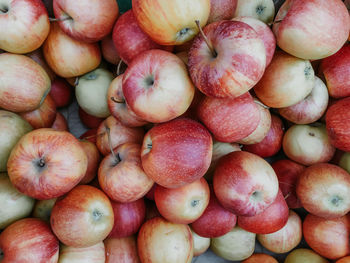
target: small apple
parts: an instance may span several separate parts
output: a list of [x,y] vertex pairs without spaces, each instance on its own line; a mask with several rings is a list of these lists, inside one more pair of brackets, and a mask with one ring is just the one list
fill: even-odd
[[257,0],[238,0],[237,6],[234,17],[244,16],[251,17],[258,19],[267,24],[271,23],[272,22],[275,15],[275,8],[274,1],[272,0],[265,0],[261,1]]

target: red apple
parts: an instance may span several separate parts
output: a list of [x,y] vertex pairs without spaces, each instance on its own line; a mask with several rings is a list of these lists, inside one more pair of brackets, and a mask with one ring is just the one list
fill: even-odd
[[91,129],[98,128],[100,124],[104,121],[104,118],[101,118],[93,116],[87,113],[86,113],[80,106],[78,110],[79,116],[79,117],[82,123],[87,127]]
[[63,107],[68,106],[71,100],[72,96],[72,89],[66,80],[62,78],[57,77],[52,81],[51,86],[50,94],[55,103],[57,107]]
[[234,15],[237,5],[238,0],[211,0],[210,2],[211,6],[210,8],[210,12],[207,24],[218,21],[231,19]]
[[261,1],[253,0],[238,0],[237,6],[234,17],[245,16],[250,17],[261,20],[263,22],[267,24],[270,24],[273,20],[275,13],[275,5],[276,0],[259,0]]
[[350,256],[345,256],[347,257],[344,257],[336,261],[335,263],[349,263],[350,261]]
[[52,230],[61,242],[67,246],[78,247],[86,247],[94,245],[104,240],[108,235],[112,229],[114,221],[114,216],[111,204],[107,196],[100,190],[94,187],[87,185],[79,185],[72,190],[64,197],[56,202],[52,210],[50,220]]
[[106,256],[105,253],[105,247],[103,242],[102,241],[92,246],[81,248],[77,248],[63,245],[62,244],[60,248],[59,259],[58,263],[105,263]]
[[53,5],[54,13],[62,30],[71,37],[80,41],[90,43],[99,41],[110,33],[119,13],[118,3],[114,0],[104,0],[94,1],[82,0],[78,1],[58,0],[53,0]]
[[311,249],[299,248],[298,248],[289,253],[285,259],[285,263],[301,263],[299,262],[308,263],[329,263],[329,261],[319,255],[312,250]]
[[267,161],[256,155],[248,152],[240,151],[233,152],[221,158],[217,165],[213,179],[213,184],[215,193],[219,201],[225,208],[239,216],[253,216],[260,213],[273,203],[278,193],[278,180],[274,171]]
[[96,177],[99,165],[101,160],[101,156],[95,144],[87,140],[82,140],[81,139],[80,144],[86,154],[88,161],[86,172],[84,176],[80,181],[79,183],[82,184],[87,184],[89,183]]
[[33,218],[24,218],[26,219],[19,220],[7,227],[0,235],[0,248],[3,252],[4,257],[0,262],[7,263],[17,262],[26,263],[38,262],[43,263],[55,263],[58,261],[59,247],[59,242],[52,232],[49,226],[44,221]]
[[119,54],[118,54],[113,42],[112,35],[110,34],[108,35],[102,39],[100,44],[103,57],[106,61],[112,64],[117,65],[120,61],[120,59]]
[[136,239],[133,235],[128,237],[122,238],[108,238],[104,240],[106,255],[106,259],[105,263],[140,263],[140,261],[137,250]]
[[266,55],[264,43],[252,27],[242,22],[224,20],[207,25],[204,29],[204,34],[208,40],[208,44],[202,35],[198,35],[195,39],[189,52],[189,58],[188,65],[190,74],[194,84],[199,90],[208,96],[219,98],[237,97],[245,93],[253,87],[261,78],[264,72],[266,64]]
[[60,112],[56,112],[56,116],[54,121],[51,127],[53,129],[60,131],[69,131],[69,129],[67,121],[65,117]]
[[[53,71],[49,66],[46,61],[42,51],[42,48],[40,48],[28,53],[24,54],[29,57],[39,64],[46,72],[51,80],[51,82],[56,78],[56,74]],[[49,0],[51,1],[53,0]]]
[[148,131],[144,138],[141,153],[142,166],[146,174],[158,184],[167,188],[176,188],[195,181],[202,177],[208,169],[211,161],[212,151],[212,137],[205,127],[198,122],[185,118],[180,118],[153,127],[152,129]]
[[95,144],[96,144],[96,137],[98,136],[97,133],[97,128],[93,128],[88,130],[79,137],[80,139],[87,140]]
[[253,255],[246,259],[247,260],[242,261],[242,263],[278,263],[278,261],[273,257],[267,254],[259,253],[254,253]]

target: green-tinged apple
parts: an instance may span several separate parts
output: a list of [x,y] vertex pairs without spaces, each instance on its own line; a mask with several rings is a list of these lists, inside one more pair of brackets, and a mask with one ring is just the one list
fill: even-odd
[[123,263],[140,263],[140,261],[137,250],[136,240],[135,236],[128,236],[130,237],[120,238],[108,238],[104,240],[106,255],[106,259],[105,263],[114,263],[118,262]]
[[55,119],[51,127],[53,129],[60,131],[69,131],[69,129],[67,121],[63,114],[57,111]]
[[82,140],[81,139],[80,144],[86,154],[86,155],[88,159],[88,163],[86,172],[84,176],[80,181],[79,184],[87,184],[89,183],[96,177],[99,165],[101,160],[101,156],[99,151],[95,144],[87,140]]
[[92,246],[81,248],[71,247],[69,246],[61,245],[59,255],[59,259],[57,263],[105,263],[106,258],[105,249],[104,243],[102,241]]
[[350,172],[350,153],[346,152],[347,153],[343,153],[340,158],[339,161],[338,165],[342,168],[346,170],[349,174]]
[[207,24],[209,24],[213,22],[224,20],[228,20],[235,16],[234,15],[234,14],[236,10],[238,0],[211,0],[210,3],[211,7],[210,8],[210,12]]
[[234,17],[243,16],[252,17],[257,19],[267,24],[271,23],[272,22],[275,15],[275,8],[274,1],[272,0],[237,0],[237,7],[235,12]]
[[32,214],[33,217],[38,218],[49,223],[52,209],[57,199],[58,198],[51,198],[53,199],[43,200],[37,200],[34,207]]
[[193,256],[196,257],[206,252],[210,246],[210,238],[200,236],[197,234],[192,230],[193,244]]
[[289,253],[285,259],[284,263],[301,263],[299,262],[308,263],[329,263],[329,261],[322,257],[312,250],[310,249],[302,248],[298,248]]
[[254,253],[253,255],[246,259],[247,260],[242,261],[242,263],[278,263],[278,261],[273,257],[267,254],[261,253]]

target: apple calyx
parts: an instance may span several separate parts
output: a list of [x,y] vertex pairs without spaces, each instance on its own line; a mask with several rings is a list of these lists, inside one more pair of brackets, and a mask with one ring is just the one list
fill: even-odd
[[208,47],[212,54],[214,58],[216,58],[218,54],[217,53],[213,46],[211,44],[201,28],[199,20],[196,20],[195,22],[197,26],[200,33]]
[[256,12],[259,16],[263,14],[265,9],[266,9],[266,6],[264,6],[261,4],[259,4],[256,8],[255,10]]
[[35,166],[38,171],[39,172],[43,171],[46,167],[46,163],[44,158],[42,157],[39,159],[37,159],[33,161],[33,162]]
[[189,40],[194,36],[196,32],[192,29],[188,27],[186,27],[177,32],[176,37],[177,42],[182,43],[183,43]]
[[144,80],[146,90],[147,89],[151,88],[154,84],[155,83],[155,79],[153,74],[151,74],[147,76],[146,77]]
[[124,98],[123,100],[118,100],[114,97],[112,97],[110,98],[113,102],[118,103],[124,104],[125,102]]
[[199,200],[195,199],[197,200],[192,200],[191,203],[191,207],[196,207],[200,202],[200,200]]
[[334,206],[339,207],[341,203],[343,200],[342,198],[336,195],[337,196],[332,196],[330,202],[331,200],[331,202]]
[[261,200],[262,193],[259,191],[255,190],[255,192],[254,190],[250,197],[250,199],[254,199],[253,200],[257,201]]

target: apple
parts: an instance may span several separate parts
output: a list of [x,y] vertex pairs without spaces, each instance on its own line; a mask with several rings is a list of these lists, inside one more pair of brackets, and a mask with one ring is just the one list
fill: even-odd
[[159,185],[155,188],[154,199],[158,209],[161,215],[170,222],[182,224],[189,224],[193,222],[201,216],[205,210],[208,205],[210,196],[210,192],[208,184],[204,178],[201,178],[193,182],[180,187],[174,189],[168,188],[163,187]]
[[98,128],[100,124],[104,121],[105,118],[101,118],[93,116],[87,113],[86,113],[80,106],[78,110],[79,117],[82,123],[87,127],[91,129]]
[[99,165],[98,174],[98,180],[102,190],[114,201],[123,202],[133,202],[143,197],[150,190],[154,183],[152,179],[144,172],[141,162],[141,145],[134,143],[125,143],[112,150],[113,152],[106,156]]
[[138,252],[141,262],[164,263],[162,262],[185,263],[189,263],[192,261],[193,253],[193,236],[188,225],[171,223],[160,217],[156,217],[147,221],[142,225],[137,238],[137,244]]
[[50,90],[51,84],[50,78],[42,67],[34,61],[26,56],[7,53],[2,53],[0,56],[0,72],[2,72],[0,76],[0,108],[11,111],[16,112],[32,111],[40,106]]
[[174,54],[179,57],[185,64],[187,67],[188,65],[188,52],[184,51],[180,52]]
[[267,254],[261,253],[254,253],[253,255],[246,259],[247,260],[242,261],[242,263],[278,263],[278,261],[273,257]]
[[35,205],[32,214],[33,217],[38,218],[49,223],[52,209],[57,199],[58,198],[51,198],[53,199],[43,200],[37,200],[35,203]]
[[180,118],[155,126],[147,132],[144,138],[141,150],[141,156],[142,166],[146,174],[159,185],[168,188],[176,188],[194,182],[203,176],[209,168],[212,154],[212,137],[205,127],[198,122],[187,118]]
[[145,219],[146,212],[146,208],[145,203],[143,198],[142,198],[135,201],[127,203],[111,202],[114,214],[114,225],[111,231],[108,236],[110,238],[118,238],[127,237],[136,234],[143,223]]
[[266,65],[266,55],[264,43],[252,27],[243,22],[223,20],[209,24],[202,30],[203,34],[198,35],[195,39],[189,52],[189,57],[188,66],[191,77],[195,86],[207,96],[219,98],[232,98],[237,97],[245,93],[253,87],[262,78]]
[[112,38],[112,34],[110,34],[108,35],[102,39],[100,43],[102,55],[105,60],[110,63],[116,65],[120,62],[120,58],[114,45],[113,39]]
[[14,262],[29,263],[35,262],[56,263],[58,259],[59,251],[59,242],[52,232],[48,224],[39,219],[33,218],[25,218],[15,222],[6,228],[0,235],[0,250],[2,250],[4,256],[1,262],[6,263]]
[[53,9],[59,25],[63,31],[71,37],[80,41],[88,43],[96,42],[102,39],[110,33],[117,18],[119,13],[118,3],[114,0],[103,0],[95,1],[83,0],[77,1],[57,0],[53,0]]
[[301,174],[306,167],[302,165],[288,159],[282,159],[272,163],[271,165],[275,172],[278,178],[280,188],[287,203],[289,208],[294,209],[303,207],[296,193],[296,186]]
[[234,15],[237,5],[238,0],[211,0],[210,3],[211,7],[210,8],[210,12],[207,24],[218,21],[231,19]]
[[257,239],[263,247],[269,250],[274,253],[278,253],[279,254],[288,252],[295,248],[300,242],[302,238],[302,223],[300,217],[294,211],[290,210],[288,220],[285,226],[279,230],[273,233],[267,234],[258,234]]
[[343,169],[335,165],[326,163],[321,163],[319,164],[315,164],[305,169],[301,174],[297,184],[296,193],[302,204],[306,210],[314,215],[325,218],[330,219],[338,218],[346,214],[350,211],[350,178],[348,173]]
[[271,126],[267,134],[264,138],[263,140],[258,143],[249,145],[243,145],[243,150],[249,152],[259,155],[259,156],[264,158],[273,156],[273,155],[277,154],[282,147],[282,143],[284,132],[284,126],[281,120],[277,115],[273,114],[271,114]]
[[285,263],[301,263],[299,262],[308,263],[329,263],[329,261],[319,255],[312,250],[310,249],[302,248],[298,248],[289,253],[285,259]]
[[65,117],[61,113],[57,111],[55,119],[51,127],[53,129],[60,131],[69,131],[69,129],[67,121]]
[[21,54],[30,52],[40,47],[48,35],[50,29],[50,25],[47,11],[42,1],[38,0],[16,0],[12,1],[4,0],[0,0],[0,27],[3,29],[0,38],[0,48],[8,52]]
[[342,154],[338,162],[334,164],[338,164],[338,165],[349,173],[350,173],[350,153],[342,153]]
[[192,230],[193,244],[193,256],[196,257],[197,257],[206,252],[210,246],[210,243],[211,239],[209,238],[204,237],[200,236],[197,234]]
[[219,201],[224,207],[238,216],[253,216],[260,213],[273,203],[277,196],[278,192],[278,180],[276,175],[269,163],[262,158],[252,153],[241,151],[235,151],[221,158],[218,163],[214,173],[213,182],[214,191]]
[[311,125],[299,124],[294,125],[288,129],[284,135],[283,140],[283,148],[285,155],[292,160],[304,165],[308,166],[314,164],[323,162],[327,162],[331,160],[335,152],[335,147],[331,143],[329,138],[327,134],[326,126],[320,123],[316,123]]
[[222,99],[207,97],[200,101],[196,111],[199,119],[208,129],[213,135],[216,140],[223,142],[236,142],[252,133],[257,127],[260,121],[260,111],[257,104],[254,101],[251,95],[248,92],[238,97],[233,99],[232,98]]
[[49,94],[50,94],[55,103],[58,108],[68,106],[71,101],[72,97],[72,89],[66,80],[62,78],[58,77],[51,82],[51,89]]
[[269,107],[278,108],[284,108],[295,104],[301,101],[307,97],[313,89],[315,80],[314,73],[311,63],[307,60],[297,58],[281,51],[276,51],[274,56],[270,64],[267,68],[262,78],[254,88],[255,93],[262,102]]
[[145,221],[149,220],[156,217],[161,217],[161,216],[158,210],[154,201],[149,200],[145,199],[146,205],[146,214]]
[[61,245],[60,250],[58,263],[105,263],[106,256],[105,253],[105,247],[103,242],[102,241],[92,246],[81,248],[71,247],[69,246]]
[[305,240],[310,247],[312,249],[320,255],[329,259],[337,259],[349,255],[350,251],[349,237],[350,223],[350,219],[349,214],[335,219],[327,219],[310,214],[308,214],[305,219],[303,223],[303,235]]
[[123,263],[140,263],[140,262],[137,250],[136,239],[133,235],[128,237],[122,238],[108,238],[104,240],[106,255],[106,259],[105,263],[114,263],[118,262]]
[[198,29],[194,20],[199,20],[201,28],[206,25],[210,11],[210,0],[194,0],[190,2],[186,0],[171,0],[164,1],[156,0],[151,2],[143,0],[132,0],[132,9],[134,14],[141,29],[156,42],[162,45],[177,45],[182,44],[190,40],[198,33]]
[[50,32],[43,45],[43,52],[47,63],[56,74],[64,78],[69,78],[82,75],[95,69],[101,63],[101,55],[99,47],[97,43],[94,44],[78,41],[70,37],[63,32],[57,22],[53,22],[51,25]]
[[29,216],[34,206],[35,200],[17,191],[17,190],[12,184],[6,173],[0,173],[0,200],[1,204],[0,209],[0,229],[4,229],[9,225],[22,218]]
[[50,220],[52,230],[61,242],[67,246],[78,247],[88,247],[96,244],[104,240],[108,235],[112,229],[114,221],[114,216],[111,203],[106,195],[100,190],[94,187],[87,185],[79,185],[74,188],[64,197],[56,202],[52,210]]
[[329,97],[327,87],[319,77],[315,76],[314,86],[310,94],[298,103],[288,107],[278,109],[279,114],[286,119],[294,123],[299,124],[307,124],[315,122],[321,118],[326,111],[328,105]]
[[210,248],[215,254],[227,260],[234,261],[241,261],[251,256],[254,253],[256,234],[247,231],[237,226],[235,226],[231,231],[226,234],[222,236],[211,239],[211,243]]
[[272,0],[265,0],[261,1],[253,0],[237,0],[237,7],[234,16],[235,17],[243,16],[252,17],[261,21],[267,24],[269,24],[272,22],[275,15],[275,8],[274,1]]
[[345,256],[347,257],[344,257],[336,261],[335,263],[349,263],[350,261],[350,256]]
[[51,83],[56,77],[56,75],[47,63],[43,54],[42,48],[40,48],[28,53],[24,54],[29,57],[40,65],[46,72],[51,80]]
[[80,180],[79,184],[87,184],[89,183],[96,177],[99,165],[101,160],[101,156],[100,153],[95,144],[87,140],[80,140],[80,145],[83,149],[86,154],[88,161],[86,172],[83,178]]
[[81,139],[89,141],[95,144],[96,144],[97,130],[97,128],[93,128],[88,130],[79,137],[79,139]]
[[221,206],[217,199],[213,190],[212,185],[210,188],[210,199],[208,205],[200,217],[195,221],[191,225],[192,230],[197,234],[202,237],[211,238],[218,237],[224,235],[230,231],[235,227],[237,219],[236,215],[227,210]]
[[12,149],[20,139],[24,135],[29,132],[33,129],[31,125],[25,120],[15,113],[8,111],[0,110],[0,172],[7,172],[7,162]]
[[[195,89],[188,74],[186,66],[175,54],[162,50],[155,49],[145,51],[137,56],[128,67],[123,77],[122,87],[126,102],[133,112],[142,119],[150,122],[157,123],[165,122],[173,119],[181,115],[187,110],[191,103],[194,96]],[[180,0],[172,2],[181,2]]]
[[22,193],[40,200],[49,199],[60,196],[68,192],[76,185],[77,185],[86,172],[88,159],[80,145],[78,140],[71,134],[65,131],[58,131],[47,128],[43,128],[32,131],[21,137],[21,138],[11,152],[7,165],[8,175],[13,185]]

